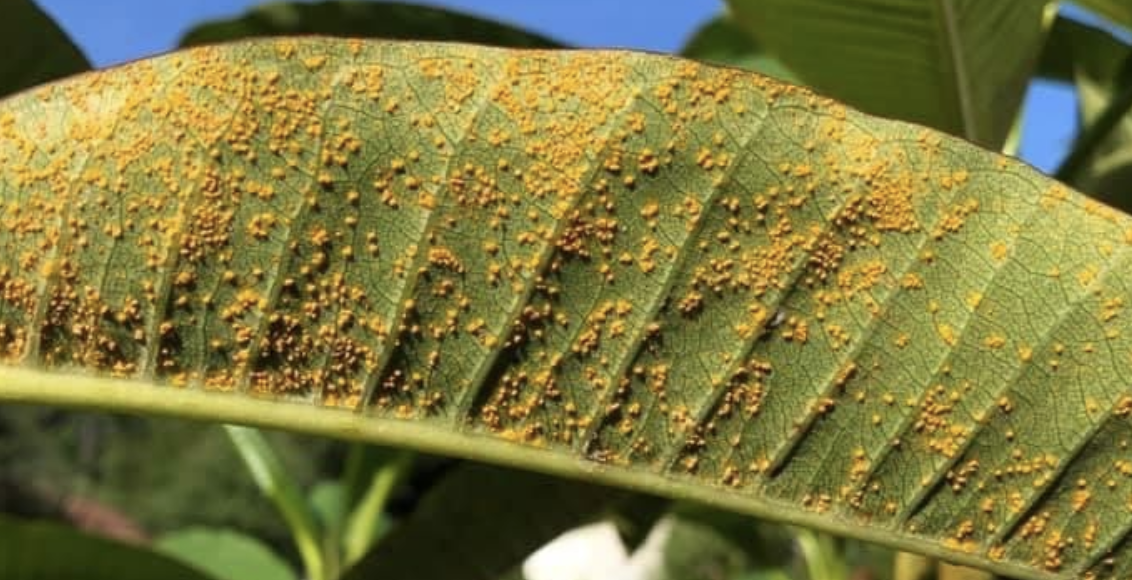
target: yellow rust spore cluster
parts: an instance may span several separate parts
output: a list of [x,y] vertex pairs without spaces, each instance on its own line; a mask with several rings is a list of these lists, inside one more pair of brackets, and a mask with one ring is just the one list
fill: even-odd
[[1132,527],[1132,402],[1124,378],[1132,368],[1127,312],[1129,220],[1001,159],[920,129],[867,118],[805,91],[751,75],[661,57],[612,53],[507,52],[473,47],[316,40],[279,40],[180,53],[37,90],[9,101],[0,112],[0,361],[140,378],[183,388],[230,390],[356,409],[381,417],[421,420],[750,494],[923,537],[960,549],[1085,577],[1109,578],[1128,568]]

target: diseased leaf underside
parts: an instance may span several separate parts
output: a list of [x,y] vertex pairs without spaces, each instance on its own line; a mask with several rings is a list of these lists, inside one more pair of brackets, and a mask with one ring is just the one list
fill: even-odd
[[458,433],[487,435],[634,472],[651,472],[755,503],[770,501],[884,533],[1001,561],[1018,575],[1122,578],[1132,566],[1132,480],[1128,317],[1130,221],[1013,161],[917,127],[867,117],[812,94],[758,76],[659,56],[608,52],[514,52],[455,45],[280,40],[192,50],[72,80],[6,101],[0,112],[0,361],[68,373],[82,369],[193,389],[225,390],[364,411],[378,421],[411,419]]

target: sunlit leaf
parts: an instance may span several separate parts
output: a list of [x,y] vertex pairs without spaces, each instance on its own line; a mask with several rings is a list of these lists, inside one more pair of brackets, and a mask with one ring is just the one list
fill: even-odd
[[764,46],[810,86],[871,113],[922,123],[997,149],[1004,143],[1025,91],[1042,39],[1041,17],[1045,0],[1013,0],[1005,3],[970,0],[728,0],[738,20]]
[[88,75],[7,100],[0,111],[0,398],[283,427],[449,454],[686,499],[881,543],[1023,578],[1123,578],[1132,571],[1132,525],[1126,443],[1132,436],[1132,333],[1127,325],[1130,220],[1013,160],[916,126],[866,116],[807,91],[735,69],[717,69],[670,57],[620,52],[516,52],[463,45],[284,39],[187,51]]

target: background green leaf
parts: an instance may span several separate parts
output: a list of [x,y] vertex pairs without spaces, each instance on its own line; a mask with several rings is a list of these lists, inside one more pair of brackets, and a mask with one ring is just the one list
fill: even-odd
[[394,453],[384,449],[376,449],[368,446],[359,450],[354,447],[361,456],[355,454],[347,464],[346,482],[346,493],[350,508],[344,523],[342,541],[345,566],[352,565],[368,551],[384,530],[383,521],[385,508],[397,484],[406,476],[412,464],[412,454],[407,452]]
[[27,521],[0,515],[0,567],[6,580],[148,580],[156,578],[172,580],[212,580],[209,576],[181,564],[172,559],[142,548],[83,534],[65,526],[41,521]]
[[295,580],[296,576],[289,566],[267,546],[258,540],[239,532],[223,529],[194,527],[167,534],[156,540],[155,548],[161,552],[207,572],[217,580]]
[[314,3],[296,2],[268,2],[258,5],[241,17],[200,24],[187,32],[180,42],[180,46],[190,46],[264,36],[311,34],[338,36],[412,40],[455,41],[501,46],[535,48],[554,48],[562,45],[549,38],[497,22],[441,8],[394,2],[378,2],[354,0],[328,0]]
[[84,55],[50,17],[45,14],[32,0],[4,0],[3,15],[0,19],[0,52],[4,57],[0,62],[0,97],[32,86],[88,70],[90,66]]
[[1120,25],[1128,29],[1132,29],[1132,5],[1123,0],[1073,0],[1073,3],[1083,6],[1091,10],[1115,23]]
[[520,472],[473,464],[464,464],[457,467],[426,495],[411,516],[397,527],[372,551],[344,576],[343,580],[363,580],[377,578],[392,580],[444,580],[455,578],[466,580],[493,580],[518,567],[528,555],[566,530],[596,518],[627,496],[623,491],[530,473]]
[[793,533],[784,527],[771,525],[743,515],[719,510],[696,504],[679,503],[673,507],[670,518],[673,522],[672,533],[666,543],[666,557],[670,566],[670,575],[679,578],[683,575],[671,573],[676,562],[685,567],[696,567],[695,554],[699,551],[712,551],[718,563],[744,563],[724,576],[730,578],[735,577],[734,572],[752,569],[787,569],[796,564],[795,558],[796,546]]
[[1004,143],[1020,105],[1041,44],[1043,0],[999,2],[967,0],[729,0],[737,20],[762,45],[812,87],[867,112],[928,125],[997,150]]
[[[280,550],[290,549],[290,539],[270,503],[263,498],[219,426],[170,419],[150,420],[131,416],[70,412],[63,409],[4,405],[0,412],[0,482],[12,481],[39,490],[53,499],[52,508],[69,497],[88,498],[127,514],[150,533],[161,534],[191,525],[232,526],[265,540]],[[325,464],[333,465],[332,441],[280,433],[268,433],[273,448],[277,450],[289,473],[303,486],[312,484]],[[27,501],[20,501],[22,511],[32,507]],[[139,462],[139,458],[160,458],[156,460]]]
[[305,576],[314,580],[331,580],[336,577],[336,569],[324,553],[323,532],[310,505],[306,501],[292,475],[287,471],[263,434],[254,428],[226,425],[225,430],[248,470],[251,477],[266,498],[270,499],[288,526],[304,565]]
[[[665,534],[660,550],[662,554],[662,566],[657,578],[663,580],[721,580],[738,578],[740,574],[752,567],[747,555],[746,546],[738,545],[729,537],[708,523],[673,516],[663,520],[658,529]],[[753,522],[748,519],[747,525],[753,528]]]
[[1064,18],[1058,18],[1051,29],[1039,72],[1045,77],[1073,83],[1077,91],[1080,122],[1083,129],[1068,157],[1058,171],[1059,176],[1100,199],[1126,209],[1132,208],[1132,117],[1126,114],[1132,103],[1132,48],[1106,31]]
[[312,487],[307,497],[307,501],[318,523],[320,528],[339,533],[343,526],[348,510],[347,494],[342,483],[335,480],[321,481]]
[[7,100],[0,111],[0,398],[241,422],[395,444],[683,498],[915,551],[1024,578],[1119,577],[1132,562],[1123,442],[1130,438],[1132,338],[1125,313],[1131,220],[1012,160],[914,125],[872,118],[806,91],[759,76],[667,57],[619,52],[515,52],[461,45],[281,39],[183,52],[83,77]]
[[681,55],[708,63],[741,67],[786,81],[798,83],[796,75],[787,69],[780,60],[770,55],[728,14],[724,14],[706,23],[697,30],[680,51]]

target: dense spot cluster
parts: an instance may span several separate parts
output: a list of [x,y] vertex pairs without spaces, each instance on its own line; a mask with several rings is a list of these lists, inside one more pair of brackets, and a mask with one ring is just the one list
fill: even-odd
[[754,75],[657,56],[600,52],[509,52],[468,46],[279,40],[189,51],[40,89],[0,106],[0,362],[134,378],[172,388],[218,390],[357,410],[380,420],[415,420],[575,456],[609,468],[658,473],[939,543],[994,559],[1095,579],[1132,575],[1132,428],[1130,290],[1132,222],[1020,165],[912,126],[871,119],[802,90]]

